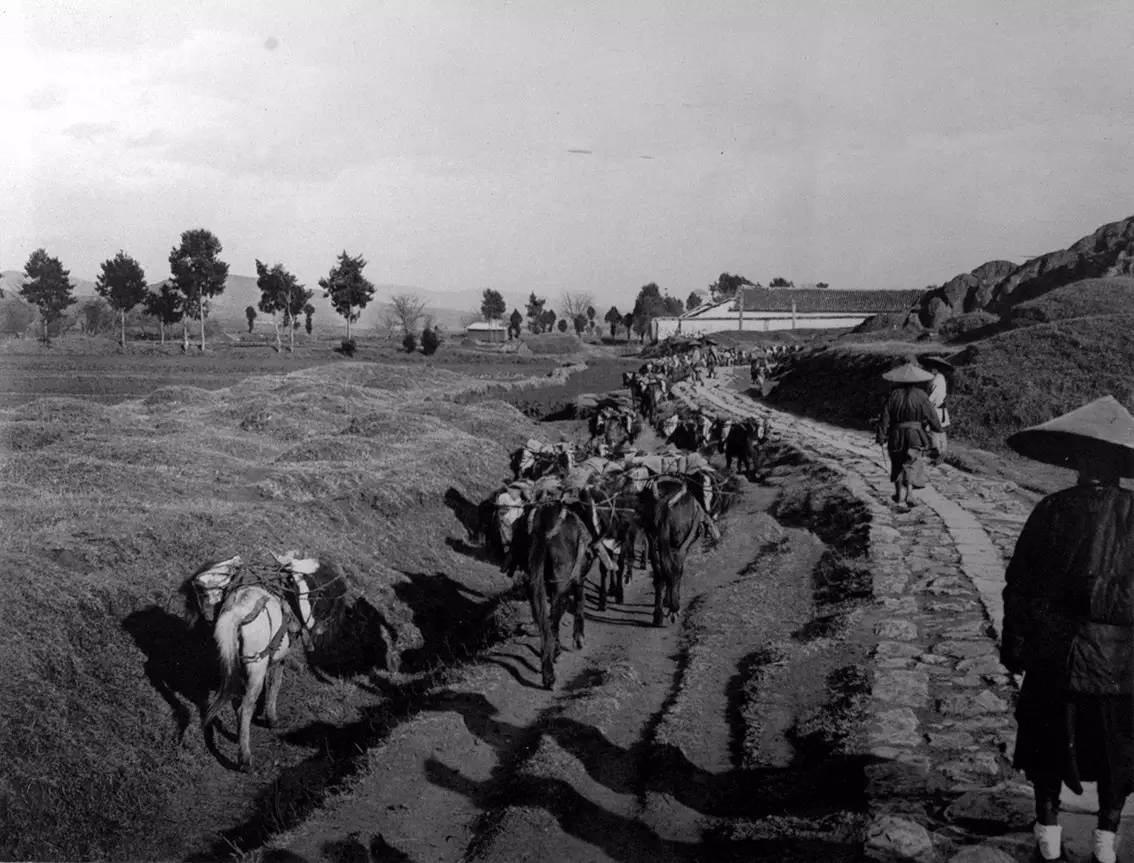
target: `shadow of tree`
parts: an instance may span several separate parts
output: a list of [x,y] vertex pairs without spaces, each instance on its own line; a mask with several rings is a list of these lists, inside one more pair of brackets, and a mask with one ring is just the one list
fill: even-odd
[[414,623],[421,635],[422,646],[402,652],[401,669],[411,672],[425,670],[443,662],[458,660],[488,645],[497,635],[491,620],[498,601],[467,586],[442,572],[428,573],[401,571],[406,579],[393,586],[394,594],[412,611]]
[[396,639],[396,632],[382,612],[361,595],[337,607],[332,618],[321,627],[323,633],[312,638],[313,650],[307,653],[307,664],[314,672],[337,677],[346,677],[367,673],[376,668],[389,670],[391,657],[389,647]]

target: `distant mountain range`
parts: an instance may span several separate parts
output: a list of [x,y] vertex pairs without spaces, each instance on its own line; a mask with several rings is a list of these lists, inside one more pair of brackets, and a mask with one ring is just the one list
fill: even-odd
[[[358,322],[352,326],[363,330],[372,329],[382,324],[391,297],[401,294],[412,294],[426,301],[426,315],[451,332],[461,328],[463,320],[476,311],[480,304],[480,292],[433,292],[412,286],[395,284],[377,284],[373,301],[364,309]],[[225,290],[211,301],[211,317],[227,326],[243,326],[246,320],[245,310],[249,306],[257,307],[261,295],[255,277],[230,274],[226,281]],[[321,329],[331,326],[346,326],[317,285],[311,289],[313,293],[311,303],[315,308],[314,323]],[[19,298],[19,290],[24,281],[23,271],[7,270],[0,272],[0,286],[6,298]],[[73,294],[77,300],[96,296],[95,281],[72,277]],[[150,286],[157,287],[160,281]]]

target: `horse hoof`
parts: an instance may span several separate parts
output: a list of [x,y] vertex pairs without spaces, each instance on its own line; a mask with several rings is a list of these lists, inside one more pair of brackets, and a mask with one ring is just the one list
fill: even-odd
[[653,618],[653,626],[660,628],[664,626],[664,618],[660,615],[655,615]]
[[584,642],[582,637],[576,637],[574,640],[574,646],[576,650],[580,650],[584,647]]

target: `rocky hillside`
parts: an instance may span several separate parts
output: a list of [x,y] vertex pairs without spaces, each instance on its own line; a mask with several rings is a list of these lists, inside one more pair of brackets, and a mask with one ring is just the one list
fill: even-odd
[[936,330],[945,322],[959,315],[983,311],[1002,314],[1017,304],[1033,299],[1054,289],[1083,279],[1134,274],[1134,216],[1103,226],[1067,248],[1033,258],[1018,266],[1008,261],[990,261],[968,273],[960,274],[942,285],[923,294],[917,309],[909,315],[904,323]]

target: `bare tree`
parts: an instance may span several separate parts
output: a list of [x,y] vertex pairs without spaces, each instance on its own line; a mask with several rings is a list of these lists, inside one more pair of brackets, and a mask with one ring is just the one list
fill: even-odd
[[586,292],[568,292],[562,293],[560,304],[562,317],[573,320],[580,315],[586,317],[588,307],[593,306],[594,302],[593,296]]
[[425,315],[425,301],[418,297],[408,294],[400,294],[392,297],[385,318],[386,327],[392,332],[400,330],[402,334],[416,334],[419,322]]

